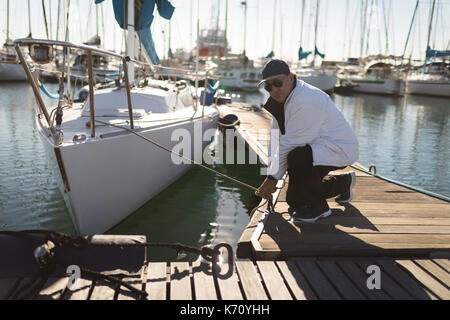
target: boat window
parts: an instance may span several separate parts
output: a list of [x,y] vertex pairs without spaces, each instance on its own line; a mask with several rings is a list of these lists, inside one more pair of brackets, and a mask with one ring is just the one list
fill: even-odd
[[242,73],[240,78],[242,79],[247,78],[247,73]]
[[227,73],[225,72],[224,71],[223,76],[227,76]]
[[234,75],[234,73],[230,73],[230,77],[233,77]]
[[250,79],[255,79],[256,76],[255,73],[250,73],[249,76]]

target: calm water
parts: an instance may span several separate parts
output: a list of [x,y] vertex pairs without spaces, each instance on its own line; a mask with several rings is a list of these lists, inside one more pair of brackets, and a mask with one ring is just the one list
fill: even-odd
[[[360,141],[360,162],[367,166],[375,164],[379,173],[387,177],[450,197],[450,172],[448,168],[450,156],[450,100],[434,98],[419,97],[395,98],[365,95],[345,96],[334,95],[334,100],[356,132]],[[75,231],[54,177],[51,171],[34,123],[34,99],[31,89],[27,83],[6,84],[2,83],[0,90],[0,230],[47,229],[74,234]],[[146,234],[149,241],[166,242],[178,242],[199,247],[206,245],[227,242],[235,246],[249,220],[248,209],[254,199],[252,191],[235,185],[199,168],[193,168],[184,176],[111,231],[110,234]],[[260,185],[259,166],[231,165],[216,165],[215,169],[255,186]],[[191,260],[196,257],[175,256],[171,251],[152,249],[148,258],[153,261],[174,260],[178,259]],[[264,101],[265,93],[247,94],[240,93],[233,100],[258,104]],[[56,87],[50,87],[54,93]]]

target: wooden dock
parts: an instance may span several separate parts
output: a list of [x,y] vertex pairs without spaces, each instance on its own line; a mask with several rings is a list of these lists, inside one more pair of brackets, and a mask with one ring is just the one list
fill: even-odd
[[[73,265],[80,261],[87,268],[113,276],[123,282],[83,276],[72,288],[68,287],[69,277],[63,272],[37,276],[32,254],[25,252],[30,249],[29,243],[23,241],[16,245],[11,245],[0,236],[0,251],[10,259],[0,260],[0,299],[16,299],[22,297],[29,299],[97,300],[125,300],[134,299],[165,300],[325,300],[408,299],[431,300],[450,299],[450,203],[395,184],[390,183],[366,173],[361,165],[355,164],[354,168],[344,169],[356,171],[357,177],[353,201],[345,206],[329,201],[333,213],[329,218],[319,220],[316,224],[296,225],[290,222],[285,200],[286,186],[276,193],[275,212],[270,213],[263,207],[254,211],[251,221],[239,240],[237,251],[239,260],[216,269],[197,262],[147,262],[145,248],[96,248],[85,254],[75,253]],[[266,164],[269,137],[260,129],[268,129],[271,116],[257,107],[235,104],[229,108],[242,119],[237,132],[259,156],[261,163]],[[147,241],[144,236],[99,236],[96,241],[101,244],[115,244]],[[127,288],[124,283],[146,293],[145,297]]]
[[[147,293],[145,299],[158,301],[165,300],[195,300],[199,301],[218,300],[348,300],[411,300],[416,299],[427,300],[450,299],[450,261],[446,259],[395,259],[374,257],[376,258],[298,258],[285,261],[237,261],[233,266],[224,265],[220,271],[212,271],[210,267],[199,263],[178,262],[168,263],[148,263],[139,274],[118,277],[123,281]],[[130,300],[141,299],[138,295],[117,283],[101,280],[79,279],[70,290],[67,285],[69,280],[67,276],[35,280],[42,284],[26,299],[47,300]],[[8,299],[18,287],[29,282],[31,278],[0,278],[0,299]],[[370,266],[378,267],[380,271],[380,286],[372,288],[369,270]]]

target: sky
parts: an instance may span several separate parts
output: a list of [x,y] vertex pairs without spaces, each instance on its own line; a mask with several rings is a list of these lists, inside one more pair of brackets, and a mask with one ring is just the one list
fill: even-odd
[[[195,46],[198,19],[201,29],[219,27],[223,30],[227,26],[228,39],[232,52],[239,53],[244,50],[244,31],[246,26],[247,34],[245,47],[248,57],[255,58],[265,56],[273,49],[277,57],[292,61],[296,60],[300,44],[306,51],[314,51],[314,42],[320,52],[325,53],[325,60],[340,60],[370,54],[386,54],[402,55],[411,23],[417,0],[305,0],[305,6],[303,11],[303,0],[247,0],[247,19],[244,18],[244,10],[240,0],[170,0],[175,7],[175,11],[170,23],[155,12],[155,18],[151,28],[158,54],[162,59],[169,46],[169,32],[172,51],[181,48],[187,50]],[[107,0],[100,6],[93,5],[94,0],[70,0],[69,22],[69,41],[79,43],[96,34],[98,13],[98,26],[105,48],[119,50],[123,44],[123,34],[114,19],[112,0]],[[427,40],[432,0],[420,0],[416,17],[406,51],[406,56],[416,59],[424,59]],[[433,48],[440,50],[450,50],[450,0],[437,0],[430,39],[430,43]],[[29,33],[28,12],[28,0],[10,0],[10,21],[9,26],[11,39],[24,37]],[[34,38],[46,38],[46,34],[41,0],[30,0],[31,12],[31,30]],[[63,7],[69,0],[44,0],[51,38],[56,40],[58,3]],[[0,43],[4,43],[6,37],[7,21],[6,17],[7,0],[0,0]],[[369,7],[366,17],[369,26],[363,44],[361,35],[362,5],[367,1]],[[63,39],[64,27],[61,13],[58,35],[59,40]],[[228,18],[226,24],[225,13],[228,2]]]

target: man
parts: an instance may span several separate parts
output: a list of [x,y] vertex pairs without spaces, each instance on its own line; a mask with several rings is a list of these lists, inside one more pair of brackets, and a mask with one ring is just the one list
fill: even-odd
[[342,175],[328,176],[329,171],[342,169],[358,160],[358,141],[353,131],[327,94],[320,90],[301,81],[292,73],[286,62],[275,59],[268,62],[262,70],[264,87],[271,94],[264,108],[272,114],[270,150],[275,150],[269,157],[268,175],[256,194],[268,200],[276,190],[277,183],[288,170],[289,182],[286,198],[293,221],[314,223],[317,219],[328,216],[332,213],[325,199],[336,197],[336,202],[345,203],[352,200],[352,191],[355,181],[355,172],[350,172]]

